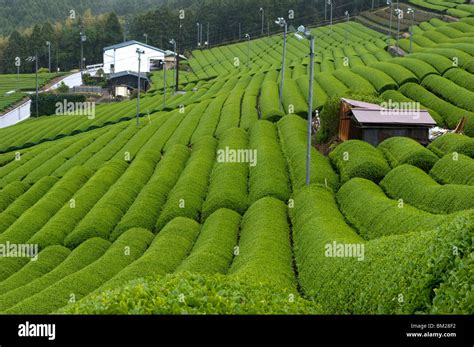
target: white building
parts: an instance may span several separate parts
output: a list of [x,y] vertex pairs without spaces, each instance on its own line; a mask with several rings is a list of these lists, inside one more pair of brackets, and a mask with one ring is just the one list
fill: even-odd
[[103,69],[105,74],[117,73],[125,71],[129,71],[138,72],[138,57],[137,48],[144,52],[141,56],[140,72],[150,72],[152,65],[157,65],[158,61],[164,61],[166,52],[165,51],[149,45],[133,40],[106,47],[103,50]]

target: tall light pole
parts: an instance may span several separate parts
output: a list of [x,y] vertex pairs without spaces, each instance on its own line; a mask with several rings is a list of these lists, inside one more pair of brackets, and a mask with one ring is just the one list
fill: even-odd
[[178,73],[177,58],[178,53],[176,51],[176,41],[173,39],[172,39],[168,42],[173,45],[173,50],[175,61],[175,90],[177,93],[178,89]]
[[328,0],[328,5],[330,5],[330,22],[331,30],[332,32],[333,18],[333,0]]
[[48,70],[50,74],[51,72],[51,43],[50,41],[46,41],[46,45],[48,46]]
[[327,7],[328,1],[326,0],[324,2],[324,21],[326,24],[327,20]]
[[412,19],[410,29],[410,42],[409,53],[412,53],[413,37],[413,30],[415,15],[415,11],[413,8],[409,7],[407,10],[407,13],[412,15]]
[[83,48],[83,44],[87,39],[87,38],[84,32],[82,30],[80,33],[81,52],[81,60],[80,65],[81,77],[83,76],[84,60]]
[[403,10],[402,10],[399,8],[398,7],[395,11],[397,15],[397,39],[396,44],[397,48],[399,47],[400,29],[400,23],[401,19],[403,16]]
[[391,32],[392,26],[393,8],[393,4],[392,0],[387,0],[386,3],[386,4],[390,6],[390,14],[389,29],[387,41],[387,46],[390,47]]
[[280,111],[282,110],[282,106],[283,90],[284,86],[285,70],[286,49],[287,43],[287,33],[288,27],[287,23],[285,19],[281,17],[280,17],[274,22],[278,25],[284,29],[283,54],[282,52],[282,65],[281,74],[282,72],[280,86],[279,102],[280,100],[279,107]]
[[349,24],[350,15],[348,11],[345,11],[346,23],[345,37],[346,45],[347,46],[348,44]]
[[239,42],[241,39],[241,24],[239,21],[238,25],[239,29]]
[[138,47],[136,50],[136,52],[138,55],[138,84],[137,101],[136,120],[136,125],[138,128],[139,124],[140,102],[141,82],[141,74],[140,76],[141,70],[141,54],[145,54],[144,50],[140,50]]
[[38,56],[36,52],[35,56],[31,56],[26,59],[26,61],[31,62],[35,61],[35,67],[36,85],[36,101],[35,99],[36,117],[40,116],[39,115],[38,104],[39,91],[38,74]]
[[143,35],[145,38],[145,43],[148,44],[148,35],[149,34],[145,33]]
[[251,38],[249,34],[247,34],[249,33],[245,34],[245,38],[248,40],[247,57],[247,68],[251,67],[250,66],[250,40]]
[[207,39],[206,44],[207,48],[210,48],[210,24],[208,21],[207,26]]
[[166,81],[166,58],[163,62],[163,78],[164,94],[163,107],[163,111],[166,107],[166,90],[167,86]]
[[199,49],[200,45],[200,24],[199,22],[195,25],[197,25],[197,46]]
[[261,34],[263,37],[264,33],[264,10],[261,6],[259,10],[261,14]]
[[310,65],[309,88],[308,105],[307,144],[306,176],[306,185],[310,185],[310,163],[311,159],[312,137],[312,122],[313,100],[313,93],[314,71],[314,66],[315,54],[314,49],[315,43],[315,39],[310,30],[303,26],[299,26],[297,30],[298,32],[294,35],[299,39],[305,38],[310,41]]
[[204,24],[200,23],[200,36],[201,50],[203,47],[203,25]]

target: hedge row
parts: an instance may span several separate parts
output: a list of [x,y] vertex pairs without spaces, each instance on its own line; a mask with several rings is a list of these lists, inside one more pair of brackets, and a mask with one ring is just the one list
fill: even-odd
[[398,88],[397,84],[390,76],[383,72],[377,69],[365,66],[358,66],[353,68],[352,67],[352,71],[367,79],[375,88],[379,93],[383,92],[390,89],[396,89]]
[[415,231],[428,230],[436,227],[442,222],[451,218],[440,215],[435,215],[418,209],[409,205],[405,201],[399,200],[393,200],[387,197],[381,188],[371,181],[361,178],[353,178],[342,186],[337,194],[337,200],[341,210],[350,224],[355,228],[364,239],[371,240],[379,237]]
[[440,136],[430,143],[428,148],[440,157],[444,156],[446,154],[455,152],[474,158],[474,139],[468,136],[452,133],[447,133],[441,136]]
[[[328,314],[411,314],[423,312],[428,313],[438,309],[437,313],[468,312],[466,305],[470,290],[456,290],[449,293],[449,289],[456,285],[456,289],[469,288],[469,276],[456,276],[460,279],[451,285],[449,281],[451,273],[460,274],[463,268],[462,261],[472,252],[470,240],[473,232],[473,218],[467,214],[460,217],[449,225],[442,225],[439,229],[385,237],[363,243],[345,223],[339,212],[333,197],[327,190],[313,185],[301,189],[295,196],[295,208],[290,209],[293,225],[296,258],[301,286],[306,294],[315,297],[316,301],[321,303]],[[334,243],[364,246],[363,260],[359,261],[357,257],[326,257],[326,247]],[[459,249],[458,255],[453,254],[453,245]],[[447,283],[447,291],[442,287]],[[453,293],[462,293],[453,297]],[[445,295],[449,300],[442,300]],[[436,289],[441,281],[440,289]]]
[[449,59],[440,55],[431,53],[414,53],[409,55],[406,57],[416,59],[424,62],[430,65],[436,69],[440,74],[444,74],[448,70],[454,67],[453,62]]
[[153,230],[162,208],[166,202],[167,197],[169,193],[175,185],[185,167],[186,163],[189,158],[189,149],[181,145],[176,145],[166,152],[146,186],[142,190],[114,230],[110,237],[112,241],[126,231],[134,227],[138,227],[150,230]]
[[180,216],[198,220],[206,194],[213,165],[215,161],[217,141],[214,138],[206,137],[194,144],[190,158],[178,181],[168,196],[167,201],[162,210],[155,227],[155,230],[160,230],[169,222],[176,217]]
[[[238,128],[234,128],[226,131],[222,136],[219,143],[216,161],[213,168],[210,180],[207,196],[202,208],[201,220],[203,221],[215,211],[221,208],[227,208],[235,211],[241,214],[245,212],[248,206],[248,185],[249,167],[253,165],[250,161],[250,155],[254,151],[249,151],[248,146],[248,136],[245,130]],[[226,155],[228,150],[235,151],[235,162],[231,157]],[[242,151],[248,153],[248,156],[238,154]],[[259,160],[256,156],[253,160]]]
[[474,112],[474,92],[472,92],[443,77],[435,75],[432,75],[427,77],[423,80],[422,85],[430,91],[447,101],[461,108],[469,111]]
[[451,69],[447,71],[444,75],[444,77],[450,80],[459,86],[464,88],[472,92],[474,92],[474,75],[460,68],[455,68],[457,69]]
[[376,90],[369,81],[363,77],[349,70],[340,69],[333,72],[333,75],[347,86],[351,91],[351,92],[365,94],[376,94]]
[[190,254],[181,264],[175,272],[186,272],[214,274],[218,273],[222,274],[226,273],[233,259],[238,238],[241,216],[236,212],[225,208],[218,210],[209,216],[204,223],[200,234]]
[[[315,80],[313,83],[313,111],[317,109],[320,110],[324,105],[327,99],[327,96],[325,92]],[[308,103],[309,93],[309,75],[305,75],[295,80],[301,92],[305,99],[306,103]]]
[[305,98],[300,91],[298,85],[296,81],[292,79],[286,79],[284,85],[283,94],[283,98],[282,100],[284,108],[286,114],[295,114],[304,117],[308,114],[308,106],[307,102]]
[[[134,279],[152,276],[161,276],[173,272],[190,253],[201,229],[201,225],[195,221],[184,217],[177,217],[170,222],[160,231],[144,254],[139,258],[129,265],[125,267],[96,290],[99,291],[108,288],[113,288]],[[143,230],[141,229],[131,229],[134,230]]]
[[474,208],[474,187],[451,184],[441,185],[434,180],[426,173],[420,169],[409,165],[402,165],[392,170],[379,184],[392,199],[401,199],[405,202],[415,207],[432,213],[443,214]]
[[341,183],[343,183],[354,177],[360,177],[368,179],[378,183],[390,170],[390,168],[381,152],[368,143],[360,140],[350,140],[344,142],[336,147],[329,155],[329,157],[334,165],[337,169],[340,175]]
[[474,160],[461,154],[447,154],[437,162],[430,171],[430,175],[437,181],[442,184],[450,184],[469,185],[474,186]]
[[260,96],[259,99],[259,104],[261,115],[261,119],[272,121],[275,121],[283,117],[284,113],[280,111],[279,98],[279,92],[278,83],[271,81],[267,81],[262,83]]
[[35,261],[30,261],[23,267],[6,279],[0,283],[0,295],[4,294],[10,291],[32,282],[33,281],[50,272],[64,261],[70,253],[70,250],[60,245],[55,245],[46,248],[39,253]]
[[101,237],[107,240],[114,228],[134,201],[153,173],[157,161],[156,154],[151,155],[141,154],[140,158],[136,158],[125,172],[107,191],[87,214],[67,236],[64,240],[64,245],[70,248],[74,248],[86,240],[93,237]]
[[427,172],[429,171],[439,158],[430,151],[411,138],[403,137],[393,137],[385,140],[378,145],[378,147],[382,152],[390,165],[393,168],[403,164],[409,164],[418,167]]
[[117,241],[112,244],[102,256],[92,263],[69,275],[63,278],[39,292],[21,301],[4,311],[6,314],[47,314],[57,310],[65,306],[70,303],[72,298],[77,301],[99,287],[128,265],[140,257],[148,247],[153,238],[153,234],[146,230],[142,229],[131,229],[122,235]]
[[341,82],[331,73],[327,72],[323,72],[315,74],[315,79],[318,85],[323,89],[329,99],[330,98],[336,96],[342,96],[347,93],[349,89]]
[[27,191],[30,186],[23,182],[15,181],[10,183],[0,190],[0,213],[4,210],[12,203],[23,194]]
[[55,268],[43,276],[32,281],[20,287],[10,291],[6,294],[0,295],[0,312],[2,312],[23,300],[40,292],[51,285],[71,274],[80,270],[98,259],[110,246],[110,242],[99,238],[94,238],[88,240],[72,251],[64,261]]
[[91,178],[73,197],[74,201],[72,206],[70,201],[65,205],[28,241],[34,244],[38,244],[41,249],[49,245],[62,244],[65,239],[94,207],[98,201],[106,195],[109,190],[122,175],[128,167],[127,163],[123,161],[110,161],[98,171]]
[[257,107],[258,101],[258,96],[245,94],[242,101],[241,117],[240,128],[246,130],[250,129],[253,125],[259,118]]
[[[147,143],[143,146],[137,149],[136,153],[140,153],[144,151],[158,153],[163,151],[165,146],[168,146],[168,144],[171,140],[172,136],[179,131],[181,134],[177,140],[176,137],[173,141],[182,142],[184,143],[189,141],[188,134],[189,128],[183,132],[179,130],[184,123],[186,116],[185,114],[181,114],[179,110],[178,111],[172,112],[170,117],[166,118],[166,122],[151,136]],[[188,108],[184,112],[192,112],[192,109]],[[122,155],[124,154],[119,152],[118,155]],[[138,137],[141,134],[137,134]],[[130,152],[134,154],[134,151]],[[125,148],[122,150],[126,150]]]
[[[298,116],[288,115],[278,122],[279,137],[281,142],[283,151],[288,162],[291,181],[294,190],[298,189],[306,184],[306,147],[307,125],[305,121]],[[333,190],[337,190],[339,183],[338,177],[331,166],[329,159],[327,158],[314,148],[311,148],[310,176],[310,183],[315,183],[326,186]]]
[[250,166],[249,193],[250,204],[266,196],[272,196],[286,202],[290,196],[289,177],[286,161],[281,150],[275,125],[267,121],[258,121],[252,128],[250,132],[249,148],[257,152],[257,161],[255,166]]
[[213,136],[218,124],[221,115],[221,111],[227,96],[225,95],[220,95],[211,101],[208,106],[201,118],[201,119],[196,129],[191,138],[191,143],[197,142],[201,138],[207,136]]
[[[76,167],[71,170],[60,180],[35,204],[25,212],[7,229],[0,235],[0,243],[24,243],[46,224],[66,202],[70,200],[74,195],[92,175],[92,171],[83,167]],[[26,262],[25,258],[0,258],[0,282],[17,271]]]
[[229,275],[247,282],[266,283],[282,288],[294,289],[296,284],[294,273],[292,267],[292,252],[290,243],[289,226],[287,218],[286,204],[272,197],[265,197],[252,204],[242,219],[238,255],[236,255],[229,271]]
[[369,66],[383,72],[392,78],[399,86],[404,84],[410,82],[418,83],[419,81],[416,75],[408,69],[400,65],[389,62],[378,62]]

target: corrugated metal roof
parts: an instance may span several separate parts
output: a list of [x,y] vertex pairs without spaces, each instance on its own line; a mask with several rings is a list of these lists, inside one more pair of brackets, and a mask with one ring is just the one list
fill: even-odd
[[165,51],[160,49],[141,42],[135,40],[131,40],[129,41],[128,41],[120,43],[103,48],[103,51],[111,50],[113,49],[117,49],[125,47],[136,44],[146,47],[153,50],[158,51],[162,53],[165,53]]
[[427,111],[423,110],[419,110],[409,111],[405,110],[401,111],[397,110],[381,109],[374,110],[368,109],[352,109],[352,112],[357,121],[362,124],[372,123],[373,124],[377,123],[392,124],[407,124],[430,125],[436,125],[436,123]]

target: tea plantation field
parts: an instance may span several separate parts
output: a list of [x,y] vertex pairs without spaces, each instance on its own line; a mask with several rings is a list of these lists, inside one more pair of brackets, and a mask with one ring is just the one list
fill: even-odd
[[[311,184],[305,184],[309,62],[307,42],[289,38],[282,103],[280,97],[282,35],[278,35],[194,52],[180,86],[186,93],[172,95],[172,74],[167,75],[168,89],[165,107],[161,74],[154,75],[154,87],[142,97],[139,127],[134,123],[136,100],[98,106],[95,119],[79,116],[43,116],[0,130],[0,245],[38,245],[38,258],[0,256],[0,314],[48,314],[52,313],[147,314],[217,313],[224,314],[418,314],[473,314],[474,158],[474,21],[469,16],[455,22],[419,21],[415,29],[413,52],[403,57],[392,57],[387,51],[387,35],[353,21],[311,29],[317,38],[313,110],[321,111],[321,132],[330,132],[339,120],[331,109],[335,99],[346,96],[368,100],[401,102],[416,101],[429,111],[440,127],[453,129],[462,117],[467,117],[464,135],[447,133],[425,147],[406,137],[392,137],[375,147],[358,139],[340,143],[326,156],[315,147],[311,148]],[[406,49],[406,39],[401,39],[401,48]]]

